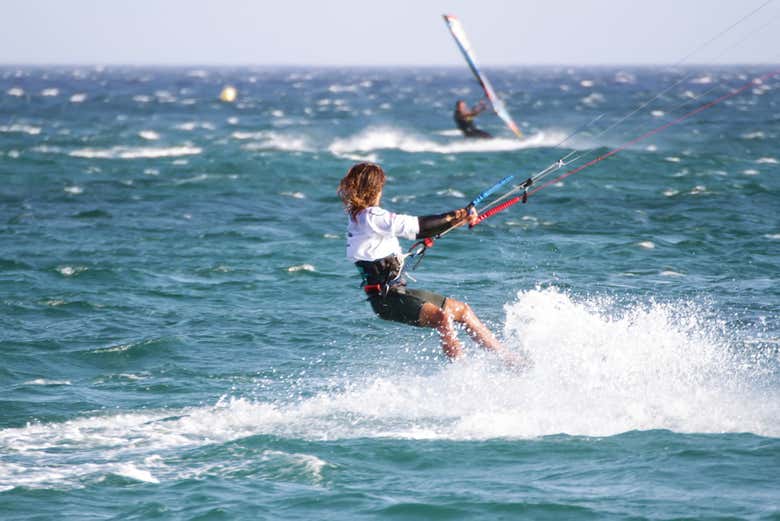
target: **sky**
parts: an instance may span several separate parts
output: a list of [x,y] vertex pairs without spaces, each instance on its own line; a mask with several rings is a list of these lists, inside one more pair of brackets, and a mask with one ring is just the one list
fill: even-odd
[[[413,66],[463,64],[440,16],[445,12],[460,17],[481,65],[576,65],[673,64],[768,0],[655,0],[642,2],[627,0],[391,0],[386,2],[373,0],[132,0],[29,0],[4,2],[0,7],[0,64],[263,65],[406,65]],[[780,63],[780,0],[771,0],[761,11],[691,56],[684,63]]]

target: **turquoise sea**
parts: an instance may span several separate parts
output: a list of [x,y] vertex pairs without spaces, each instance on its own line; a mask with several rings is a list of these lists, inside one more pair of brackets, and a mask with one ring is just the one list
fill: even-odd
[[[771,78],[552,186],[472,229],[459,229],[438,241],[414,273],[415,285],[468,301],[511,349],[532,360],[528,369],[511,368],[467,342],[465,360],[448,363],[433,332],[381,321],[372,315],[344,249],[346,220],[335,192],[338,181],[356,160],[378,161],[390,175],[383,202],[388,209],[415,215],[450,211],[508,173],[524,178],[574,150],[581,164],[772,70],[764,67],[488,68],[487,72],[528,138],[521,142],[491,113],[477,119],[497,139],[467,142],[453,130],[452,111],[456,98],[478,102],[480,90],[465,68],[152,68],[0,67],[0,520],[498,519],[613,520],[729,519],[780,520],[780,78]],[[604,117],[557,149],[565,135],[603,113]],[[607,132],[601,132],[666,88],[659,98]],[[239,91],[235,104],[218,101],[225,84]]]

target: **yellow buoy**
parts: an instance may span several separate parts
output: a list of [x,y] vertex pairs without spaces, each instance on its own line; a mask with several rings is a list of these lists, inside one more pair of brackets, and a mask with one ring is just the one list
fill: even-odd
[[225,86],[222,90],[219,97],[220,100],[227,103],[230,103],[234,102],[237,96],[237,90],[232,86]]

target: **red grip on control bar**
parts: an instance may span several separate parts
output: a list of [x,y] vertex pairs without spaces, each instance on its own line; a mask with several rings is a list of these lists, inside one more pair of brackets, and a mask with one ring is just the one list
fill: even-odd
[[[478,224],[490,217],[504,210],[521,201],[522,198],[519,195],[513,198],[508,200],[503,203],[492,208],[479,215],[477,223]],[[471,229],[477,224],[470,226]]]

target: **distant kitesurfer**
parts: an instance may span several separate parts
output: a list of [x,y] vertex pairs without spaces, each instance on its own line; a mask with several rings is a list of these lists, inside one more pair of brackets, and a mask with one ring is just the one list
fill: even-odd
[[457,100],[453,116],[457,126],[463,133],[466,138],[492,138],[492,135],[476,127],[473,120],[477,115],[486,110],[487,106],[483,100],[481,101],[471,109],[467,106],[466,102],[462,100]]
[[380,207],[386,177],[382,167],[372,163],[358,163],[353,166],[339,184],[338,193],[348,215],[347,240],[347,257],[355,263],[363,278],[363,287],[373,310],[380,318],[422,327],[433,327],[439,332],[444,353],[453,360],[462,354],[462,348],[452,321],[464,325],[469,335],[484,348],[504,354],[505,350],[494,335],[479,319],[468,304],[428,291],[409,288],[403,276],[403,257],[398,238],[415,239],[434,237],[449,229],[468,223],[476,223],[477,213],[472,205],[443,214],[418,217],[393,213]]

